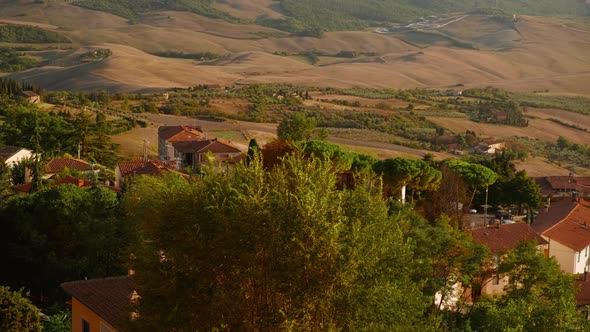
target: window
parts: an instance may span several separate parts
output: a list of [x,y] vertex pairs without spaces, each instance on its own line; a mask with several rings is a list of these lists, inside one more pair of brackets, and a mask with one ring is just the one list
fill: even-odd
[[585,257],[588,257],[588,247],[586,247],[585,250]]
[[82,320],[82,332],[90,332],[90,323],[87,321],[83,319]]
[[495,285],[499,285],[500,283],[500,277],[497,273],[493,278],[492,280],[492,284]]
[[577,252],[577,262],[581,262],[580,261],[581,252]]

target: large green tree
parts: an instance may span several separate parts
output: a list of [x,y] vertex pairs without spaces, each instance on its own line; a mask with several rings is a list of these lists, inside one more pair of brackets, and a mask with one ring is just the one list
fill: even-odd
[[59,284],[65,281],[116,275],[126,271],[122,263],[127,260],[124,254],[130,237],[128,225],[118,218],[119,210],[117,194],[106,188],[82,188],[72,185],[63,185],[56,187],[43,189],[33,194],[13,197],[8,200],[0,213],[0,258],[10,269],[3,270],[0,276],[0,283],[30,289],[32,294],[44,304],[50,304],[60,299]]
[[430,297],[432,305],[432,321],[438,322],[442,312],[453,306],[457,312],[463,311],[468,305],[465,290],[469,288],[480,274],[482,265],[487,260],[488,254],[487,248],[480,244],[474,243],[470,235],[462,230],[445,215],[430,223],[419,217],[412,218],[410,224],[403,224],[404,233],[408,241],[414,244],[414,255],[415,269],[414,280],[420,280],[419,284],[423,285],[423,295]]
[[336,190],[336,177],[330,162],[311,157],[288,156],[267,172],[256,159],[248,167],[240,164],[231,174],[210,174],[190,182],[174,176],[140,178],[125,197],[125,205],[142,239],[133,246],[134,279],[140,299],[137,304],[138,318],[132,325],[138,330],[145,328],[183,331],[220,329],[235,330],[394,330],[424,330],[422,318],[430,300],[422,295],[420,287],[411,279],[413,268],[411,245],[404,240],[399,223],[406,215],[390,216],[379,186],[367,185],[348,192]]
[[404,187],[407,186],[414,191],[432,191],[437,189],[441,180],[442,173],[432,167],[426,162],[422,160],[401,158],[397,158],[387,159],[378,161],[373,164],[373,169],[377,174],[382,176],[387,189],[391,192],[397,192]]
[[[469,206],[472,202],[477,190],[485,188],[495,183],[499,176],[492,170],[485,166],[457,159],[448,159],[442,164],[460,176],[469,188],[470,194]],[[463,207],[467,209],[467,206]]]
[[314,131],[317,125],[317,122],[315,118],[307,116],[305,112],[296,112],[290,117],[285,119],[279,123],[277,130],[277,134],[279,138],[284,141],[296,141],[309,140],[315,137]]
[[530,208],[526,210],[539,208],[543,202],[540,188],[533,178],[528,177],[526,171],[517,171],[514,177],[504,182],[501,187],[502,192],[499,200],[506,204],[516,204],[518,207],[518,214],[522,213],[523,206]]
[[502,275],[508,277],[509,284],[505,289],[507,293],[499,298],[482,300],[475,305],[471,318],[472,328],[479,331],[582,331],[587,330],[588,324],[577,311],[575,300],[575,290],[573,277],[561,271],[559,266],[554,258],[547,258],[539,252],[536,242],[524,242],[515,249],[507,253],[498,266],[498,272]]

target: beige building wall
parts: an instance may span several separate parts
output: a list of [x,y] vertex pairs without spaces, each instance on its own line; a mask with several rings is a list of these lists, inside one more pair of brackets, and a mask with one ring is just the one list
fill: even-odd
[[105,321],[99,316],[75,298],[72,298],[72,332],[83,332],[84,321],[88,323],[89,328],[89,332],[117,332],[119,331]]
[[549,257],[555,257],[562,270],[567,273],[577,273],[575,264],[576,258],[576,252],[573,250],[553,240],[548,239],[549,245]]

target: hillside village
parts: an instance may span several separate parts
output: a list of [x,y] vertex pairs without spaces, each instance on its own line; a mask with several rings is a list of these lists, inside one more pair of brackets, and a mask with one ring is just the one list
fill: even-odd
[[[516,215],[518,209],[493,211],[493,207],[480,209],[476,206],[460,208],[470,212],[462,214],[463,229],[472,237],[474,242],[485,246],[489,251],[489,260],[496,262],[524,242],[534,242],[540,255],[555,259],[562,271],[576,277],[576,304],[579,311],[586,311],[585,306],[589,304],[590,285],[587,276],[590,265],[588,254],[590,244],[590,177],[570,176],[548,176],[533,178],[542,202],[539,206],[528,206],[526,215]],[[161,176],[165,174],[173,174],[188,180],[195,174],[204,174],[209,166],[223,173],[231,172],[236,165],[245,163],[247,151],[243,151],[228,141],[209,136],[202,129],[183,125],[173,126],[162,126],[158,128],[158,160],[147,159],[118,162],[113,170],[114,180],[99,181],[100,173],[105,171],[105,167],[77,158],[70,157],[49,159],[45,164],[42,177],[49,188],[68,185],[84,188],[102,186],[118,194],[132,186],[133,178],[139,176]],[[66,282],[61,286],[72,298],[72,325],[82,321],[90,326],[104,326],[113,331],[124,330],[123,322],[127,316],[126,303],[138,295],[133,286],[132,275]],[[478,282],[466,287],[457,282],[448,294],[437,293],[434,300],[436,307],[456,310],[458,306],[475,303],[484,296],[501,297],[511,285],[510,277],[484,264]],[[35,153],[25,148],[6,146],[0,149],[0,157],[8,167],[28,159],[35,159]],[[501,144],[482,144],[473,152],[501,156],[504,150]],[[32,192],[31,176],[28,169],[26,182],[11,187],[15,193],[26,195]],[[338,176],[338,181],[348,181],[338,188],[354,188],[355,178]],[[263,157],[277,153],[272,145],[262,147]],[[396,193],[385,190],[384,194],[399,198]],[[414,208],[422,210],[419,203]]]
[[590,0],[416,1],[382,0],[164,0],[0,0],[0,277],[0,332],[287,331],[541,331],[590,331]]
[[[16,83],[6,82],[15,96],[4,101],[6,123],[2,124],[0,222],[7,231],[1,239],[4,260],[18,267],[1,282],[31,289],[32,298],[41,308],[52,302],[62,310],[63,323],[76,331],[100,329],[108,331],[142,330],[141,324],[162,324],[151,304],[150,282],[174,283],[173,279],[142,279],[177,254],[176,242],[188,248],[198,244],[183,230],[190,225],[199,229],[213,220],[221,224],[234,219],[246,224],[224,227],[227,231],[205,228],[202,251],[211,253],[211,249],[255,236],[244,229],[264,229],[270,225],[280,228],[264,236],[271,238],[288,230],[279,225],[291,219],[298,228],[307,210],[301,205],[288,207],[292,198],[329,199],[313,212],[327,215],[309,217],[318,225],[343,222],[332,217],[346,212],[345,221],[375,204],[386,213],[373,222],[399,226],[403,237],[382,246],[388,248],[409,241],[418,241],[407,254],[422,263],[396,278],[416,278],[431,286],[418,287],[410,282],[406,289],[418,292],[410,296],[435,315],[449,315],[444,324],[484,326],[489,323],[488,300],[501,311],[504,301],[520,296],[521,285],[547,293],[556,281],[570,285],[558,293],[574,315],[570,324],[582,328],[590,299],[590,283],[588,279],[590,236],[590,176],[574,174],[571,170],[584,170],[584,160],[574,158],[562,159],[576,165],[555,173],[540,173],[530,176],[514,164],[529,154],[514,137],[484,136],[470,130],[458,134],[434,125],[431,136],[415,136],[395,123],[410,125],[417,118],[421,126],[433,126],[426,118],[418,118],[413,114],[458,106],[471,110],[468,98],[497,96],[499,102],[486,104],[473,120],[521,128],[525,114],[497,89],[466,90],[447,99],[450,91],[397,91],[397,100],[360,98],[330,90],[319,93],[286,86],[267,86],[239,89],[205,86],[144,96],[134,102],[114,100],[107,94],[86,95],[19,93]],[[375,111],[382,124],[368,128],[392,130],[432,149],[415,157],[378,157],[342,147],[330,141],[338,120],[324,116],[336,111],[327,107],[355,107],[360,115]],[[206,131],[198,123],[210,128],[228,126],[221,113],[197,120],[173,114],[190,114],[233,102],[239,98],[251,98],[242,119],[272,118],[279,122],[270,137],[245,129],[239,130],[238,143],[215,134],[228,135],[226,131]],[[150,232],[149,238],[174,239],[171,243],[150,248],[167,257],[138,265],[139,249],[152,243],[139,240]],[[139,148],[127,155],[110,138],[138,131],[150,134],[133,142]],[[526,258],[531,275],[553,270],[544,282],[525,281],[512,263]],[[583,156],[585,147],[560,136],[555,146],[562,158],[567,148]],[[199,258],[199,264],[223,264],[232,255],[249,255],[247,246],[211,260],[209,256]],[[351,195],[367,195],[359,199],[373,202],[357,212],[347,212],[351,202],[336,203]],[[250,187],[265,193],[258,208],[235,198],[258,196]],[[304,230],[278,236],[274,241],[324,233],[319,229],[308,233]],[[264,211],[268,203],[278,215],[239,218]],[[552,297],[538,301],[528,297],[524,303],[544,308]],[[308,261],[312,256],[302,253],[284,258]],[[420,242],[426,233],[439,239],[433,243]],[[48,272],[26,277],[28,271],[42,269]],[[381,98],[385,91],[362,91],[363,95],[374,93]],[[168,115],[158,114],[174,107],[182,107]],[[300,107],[315,108],[320,113],[302,111]],[[25,259],[18,252],[37,252]],[[258,239],[252,248],[267,245]],[[188,106],[190,100],[199,100],[198,106]],[[482,115],[503,113],[504,118]],[[11,145],[32,138],[23,146]],[[251,282],[250,276],[235,282]],[[267,201],[273,195],[288,195]],[[207,209],[222,209],[210,215]],[[411,324],[426,324],[422,318]],[[443,269],[433,275],[425,271]],[[337,235],[331,241],[345,241]],[[345,251],[333,257],[347,257]],[[299,166],[307,169],[297,174]],[[256,137],[263,139],[259,147]]]

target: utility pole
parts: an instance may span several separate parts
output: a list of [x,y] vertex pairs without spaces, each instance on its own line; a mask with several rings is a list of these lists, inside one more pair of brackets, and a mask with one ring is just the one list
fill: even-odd
[[485,197],[484,214],[484,227],[487,226],[488,221],[487,218],[488,199],[488,192],[489,186],[486,186]]
[[143,142],[143,161],[148,161],[147,144],[147,139],[144,139]]

